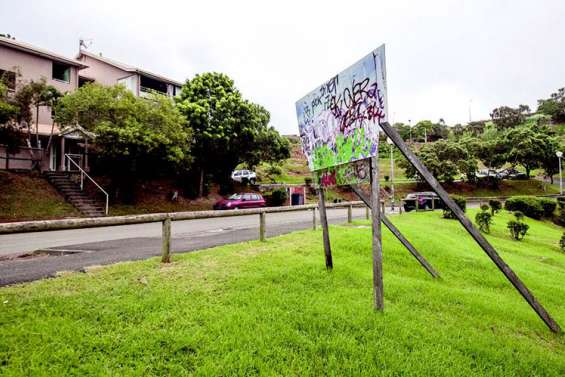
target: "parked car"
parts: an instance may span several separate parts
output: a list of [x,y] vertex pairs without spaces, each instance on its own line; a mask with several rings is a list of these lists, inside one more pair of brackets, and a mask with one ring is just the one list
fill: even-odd
[[262,195],[254,193],[237,193],[232,195],[226,199],[222,199],[215,203],[213,207],[216,210],[239,209],[266,207],[266,202],[262,196]]
[[492,169],[486,169],[478,171],[475,174],[476,178],[480,179],[482,178],[491,177],[495,177],[499,178],[498,173],[498,172]]
[[521,172],[513,168],[509,168],[507,169],[503,169],[498,172],[498,177],[502,179],[511,179],[515,180],[526,179],[528,178],[526,174],[527,173]]
[[418,209],[433,209],[431,208],[439,209],[443,209],[444,205],[438,195],[434,192],[417,192],[413,193],[407,194],[405,198],[403,199],[404,203],[404,209],[407,213],[417,208],[416,203],[418,203]]
[[232,180],[242,183],[244,183],[248,182],[252,184],[255,184],[257,178],[255,172],[248,170],[234,170],[231,176]]

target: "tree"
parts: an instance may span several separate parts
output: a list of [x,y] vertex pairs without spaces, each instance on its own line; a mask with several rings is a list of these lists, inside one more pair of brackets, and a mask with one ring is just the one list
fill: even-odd
[[130,201],[133,197],[134,184],[139,178],[154,176],[161,173],[188,169],[192,135],[184,117],[175,106],[173,101],[167,97],[156,94],[147,99],[136,97],[122,85],[106,87],[95,84],[87,84],[76,91],[61,98],[56,108],[55,119],[64,129],[78,124],[95,135],[94,144],[98,157],[110,176],[117,193],[122,189],[124,201]]
[[393,126],[397,131],[400,135],[403,140],[405,141],[409,141],[410,137],[410,126],[401,122],[395,122]]
[[519,107],[515,109],[507,106],[496,108],[492,111],[490,115],[493,122],[497,128],[502,130],[512,128],[524,123],[525,120],[530,111],[529,107],[526,105],[519,105]]
[[[458,174],[465,174],[470,179],[473,175],[477,168],[477,163],[471,152],[462,144],[455,142],[445,140],[441,140],[436,142],[424,145],[417,154],[421,161],[436,178],[442,182],[452,183]],[[404,169],[408,177],[413,177],[422,180],[413,166],[407,160],[403,159],[399,163],[400,167]]]
[[5,145],[6,149],[6,169],[9,169],[9,155],[18,152],[18,148],[22,142],[21,133],[17,125],[18,108],[14,103],[14,102],[8,95],[8,89],[0,79],[0,137],[1,143]]
[[423,140],[426,144],[428,139],[428,135],[432,130],[434,125],[433,124],[430,120],[422,120],[417,123],[415,127],[417,138]]
[[565,88],[561,88],[556,92],[551,94],[550,99],[542,99],[538,100],[538,107],[537,111],[547,115],[551,116],[552,121],[556,123],[565,123]]
[[[548,128],[539,126],[535,125],[526,125],[515,128],[508,131],[505,136],[505,141],[510,148],[507,155],[508,161],[514,164],[520,164],[526,169],[526,173],[529,178],[531,170],[542,166],[542,161],[549,158],[551,152],[555,157],[556,145],[556,140],[552,137]],[[548,160],[547,169],[552,170]]]
[[234,168],[242,162],[254,167],[260,161],[275,162],[290,156],[290,146],[287,140],[282,138],[274,129],[269,127],[270,114],[261,106],[244,99],[232,80],[227,75],[213,72],[201,74],[186,82],[177,101],[177,106],[187,119],[189,124],[194,131],[194,166],[199,171],[198,194],[202,195],[206,177],[209,171],[213,177],[221,186],[223,192],[231,187],[230,175]]
[[503,166],[507,161],[507,155],[510,150],[510,146],[504,136],[504,134],[497,130],[496,126],[488,126],[487,124],[476,146],[475,153],[476,157],[489,169],[497,169]]

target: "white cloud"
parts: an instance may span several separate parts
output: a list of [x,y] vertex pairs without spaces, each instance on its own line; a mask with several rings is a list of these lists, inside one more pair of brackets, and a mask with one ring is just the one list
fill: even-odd
[[8,32],[27,42],[69,55],[76,55],[79,37],[93,38],[92,51],[181,80],[200,72],[215,70],[229,74],[247,97],[266,106],[272,112],[272,122],[282,133],[297,133],[294,102],[321,82],[343,69],[382,43],[387,43],[387,63],[390,113],[398,120],[437,119],[441,117],[452,123],[468,121],[468,99],[472,99],[473,118],[487,117],[491,109],[504,104],[515,105],[524,102],[535,108],[536,100],[565,85],[565,50],[565,26],[560,19],[565,12],[565,2],[559,0],[533,1],[508,1],[299,1],[272,2],[264,1],[100,1],[94,2],[21,0],[0,3],[0,32]]

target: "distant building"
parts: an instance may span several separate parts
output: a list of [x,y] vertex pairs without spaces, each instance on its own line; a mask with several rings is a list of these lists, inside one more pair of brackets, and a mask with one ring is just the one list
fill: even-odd
[[[75,60],[10,38],[0,37],[0,75],[8,86],[9,91],[15,92],[17,88],[28,82],[45,79],[46,83],[53,86],[63,93],[71,92],[88,82],[94,82],[104,85],[122,84],[136,96],[144,97],[153,92],[173,97],[179,94],[183,83],[144,70],[100,56],[81,49]],[[40,148],[23,146],[17,155],[7,155],[0,139],[0,169],[30,169],[34,163],[39,163],[41,170],[60,170],[64,171],[77,169],[65,156],[70,157],[88,171],[88,139],[94,135],[85,131],[78,125],[74,125],[68,132],[62,133],[53,122],[51,111],[48,107],[40,107],[37,131],[39,136]],[[36,116],[34,112],[30,131],[34,136],[36,132]],[[44,150],[53,131],[53,139],[49,150]]]
[[100,55],[81,50],[76,59],[88,67],[82,69],[79,75],[79,87],[88,82],[96,82],[105,85],[110,85],[121,84],[131,91],[134,95],[143,97],[152,92],[170,96],[175,96],[179,94],[183,83],[149,72],[145,70],[109,59]]

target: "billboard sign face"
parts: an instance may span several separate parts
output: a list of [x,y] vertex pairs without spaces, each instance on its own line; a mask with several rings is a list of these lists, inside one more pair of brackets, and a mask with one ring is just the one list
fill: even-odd
[[350,185],[357,185],[369,182],[370,172],[370,165],[368,159],[355,161],[349,164],[345,164],[332,167],[325,170],[321,170],[314,173],[316,179],[316,183],[322,187],[326,187]]
[[326,82],[296,102],[296,106],[300,136],[304,153],[307,157],[310,170],[316,171],[378,155],[379,124],[387,121],[387,103],[385,53],[385,48],[383,44],[359,61]]

